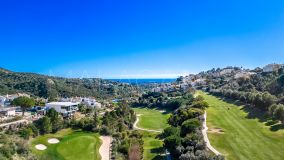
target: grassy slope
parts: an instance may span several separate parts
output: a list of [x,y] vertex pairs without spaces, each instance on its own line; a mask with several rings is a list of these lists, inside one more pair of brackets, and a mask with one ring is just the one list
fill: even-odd
[[169,126],[167,123],[167,119],[169,118],[170,114],[166,114],[159,112],[160,111],[155,109],[139,108],[134,108],[134,110],[137,114],[141,114],[141,116],[139,118],[138,127],[145,128],[145,129],[158,130],[162,131],[165,128]]
[[225,155],[227,159],[232,160],[242,159],[249,160],[249,159],[256,160],[279,160],[284,159],[284,131],[282,130],[275,132],[271,131],[268,126],[261,122],[257,118],[251,119],[247,118],[248,113],[243,110],[243,106],[236,106],[236,105],[227,103],[213,96],[201,92],[197,93],[203,95],[205,99],[211,106],[207,109],[207,122],[208,128],[221,128],[225,133],[208,133],[211,144],[219,151]]
[[144,146],[143,144],[144,151],[144,155],[143,155],[145,160],[159,159],[163,159],[161,158],[157,158],[159,157],[158,155],[163,152],[163,141],[156,138],[157,134],[158,133],[143,132],[143,136]]
[[[133,108],[137,114],[142,114],[139,118],[139,120],[138,127],[155,130],[162,130],[170,125],[167,124],[167,119],[169,118],[170,114],[166,114],[159,112],[160,111],[155,109],[139,108]],[[159,156],[160,153],[162,153],[163,142],[160,140],[156,138],[157,134],[158,133],[152,133],[144,131],[143,130],[143,135],[144,147],[143,145],[144,151],[144,155],[143,155],[145,160],[149,160],[156,159],[156,160],[160,159],[164,159],[164,158]]]
[[[42,136],[37,137],[36,139],[32,140],[32,151],[42,159],[46,160],[51,159],[64,160],[62,159],[71,160],[99,160],[100,156],[98,151],[101,144],[101,142],[99,138],[99,135],[92,133],[80,132],[76,132],[69,129],[65,130],[63,130],[55,134],[49,134]],[[39,151],[34,148],[35,145],[40,143],[47,146],[47,150],[43,151]],[[48,144],[47,142],[48,138],[56,138],[60,139],[60,143],[56,144]]]

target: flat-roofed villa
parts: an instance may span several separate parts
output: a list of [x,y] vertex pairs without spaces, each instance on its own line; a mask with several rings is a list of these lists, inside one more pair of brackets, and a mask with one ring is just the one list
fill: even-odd
[[49,109],[54,108],[57,112],[61,113],[63,117],[72,116],[78,109],[79,102],[78,104],[78,102],[74,103],[76,102],[51,102],[46,104],[47,109]]

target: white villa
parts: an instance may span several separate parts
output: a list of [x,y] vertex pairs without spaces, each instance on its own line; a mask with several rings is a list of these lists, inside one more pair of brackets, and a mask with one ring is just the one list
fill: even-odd
[[101,103],[97,102],[96,99],[92,98],[82,98],[81,103],[82,104],[95,108],[99,108],[97,109],[101,108]]
[[9,106],[12,101],[16,98],[22,96],[30,97],[30,95],[22,93],[15,93],[17,94],[13,94],[9,95],[10,94],[0,96],[0,107]]
[[49,109],[54,108],[55,110],[63,115],[63,117],[70,116],[71,116],[78,110],[78,106],[79,104],[77,101],[76,103],[72,102],[51,102],[46,104],[47,109]]

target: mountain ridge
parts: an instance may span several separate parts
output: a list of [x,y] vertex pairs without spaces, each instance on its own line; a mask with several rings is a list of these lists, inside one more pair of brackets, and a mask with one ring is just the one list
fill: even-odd
[[100,78],[67,78],[54,76],[50,76],[41,74],[25,72],[15,72],[8,70],[4,68],[0,68],[0,94],[23,92],[32,95],[40,97],[49,98],[63,97],[80,96],[92,96],[102,98],[117,98],[126,96],[130,96],[133,94],[137,94],[137,90],[133,88],[134,86],[129,85],[102,79]]

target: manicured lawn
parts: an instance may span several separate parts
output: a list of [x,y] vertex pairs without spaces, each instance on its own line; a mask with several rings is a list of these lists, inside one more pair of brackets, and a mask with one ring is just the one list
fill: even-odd
[[141,108],[133,108],[136,113],[137,114],[141,114],[141,116],[139,118],[138,127],[145,128],[145,129],[158,130],[162,131],[165,128],[169,126],[167,123],[167,119],[169,118],[170,114],[165,113],[161,113],[160,111],[155,109]]
[[[199,92],[196,94],[201,94],[209,104],[210,106],[207,110],[207,123],[209,130],[208,135],[212,146],[225,155],[228,160],[284,160],[284,130],[272,131],[271,132],[270,127],[265,125],[265,122],[260,122],[259,118],[248,118],[248,113],[244,111],[244,106],[239,106],[232,104],[226,102],[216,97],[207,94],[203,92]],[[211,132],[214,128],[218,130],[223,130],[220,132]]]
[[[164,127],[165,128],[170,126],[167,124],[167,119],[169,118],[170,114],[166,113],[163,113],[156,109],[142,108],[133,108],[137,115],[138,114],[142,114],[139,117],[138,127],[147,129],[163,131]],[[143,135],[144,146],[143,144],[144,151],[143,155],[145,160],[154,160],[152,159],[159,160],[163,160],[166,158],[160,155],[163,154],[163,141],[157,138],[158,133],[154,132],[142,131]]]
[[[40,158],[38,159],[47,160],[82,160],[100,160],[99,148],[101,144],[101,142],[98,134],[78,131],[72,131],[71,129],[67,129],[59,132],[55,134],[49,134],[35,138],[31,143],[32,151]],[[43,151],[36,150],[34,146],[38,144],[43,144],[47,146],[47,149]],[[50,138],[57,138],[61,141],[57,144],[50,144],[46,141]]]

